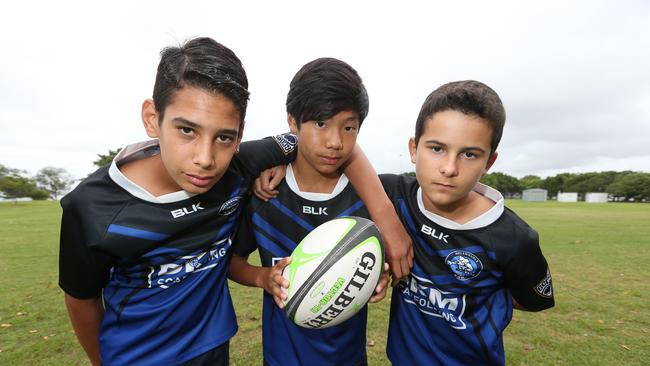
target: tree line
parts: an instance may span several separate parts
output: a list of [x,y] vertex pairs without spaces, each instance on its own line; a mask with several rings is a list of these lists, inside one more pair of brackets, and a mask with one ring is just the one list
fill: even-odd
[[[8,167],[0,163],[0,198],[4,197],[10,199],[28,197],[35,200],[54,199],[60,198],[64,194],[68,192],[76,180],[64,168],[50,167],[45,167],[40,170],[33,176],[29,176],[27,171]],[[110,163],[115,155],[121,150],[117,149],[115,150],[109,150],[108,154],[97,154],[97,158],[93,163],[95,166],[100,167]]]
[[604,172],[572,173],[563,173],[543,178],[533,175],[528,175],[518,179],[503,173],[496,172],[488,174],[482,178],[481,182],[495,188],[507,197],[522,193],[525,189],[536,188],[546,189],[550,197],[555,197],[560,192],[576,192],[582,197],[589,192],[604,192],[622,201],[650,201],[650,173],[627,171],[606,171]]
[[[535,188],[542,188],[547,190],[550,197],[555,197],[560,192],[576,192],[582,197],[589,192],[605,192],[619,200],[626,201],[650,201],[650,173],[627,171],[607,171],[603,172],[575,173],[563,173],[544,178],[533,175],[529,175],[519,178],[498,172],[490,173],[481,178],[481,182],[498,190],[507,198],[519,195],[526,189]],[[36,199],[58,198],[69,190],[76,180],[63,168],[47,167],[39,170],[35,176],[29,178],[26,171],[7,167],[0,163],[0,193],[6,198],[29,197]],[[108,150],[108,154],[97,154],[97,159],[92,163],[99,168],[111,162],[113,158],[121,149]],[[414,171],[406,174],[415,176]]]
[[[563,173],[544,178],[534,175],[527,175],[521,178],[517,178],[501,172],[490,173],[481,178],[480,182],[492,187],[501,192],[507,199],[520,195],[525,189],[540,188],[547,190],[549,197],[556,197],[559,192],[577,192],[581,197],[590,192],[605,192],[621,201],[650,201],[650,173],[630,171],[606,171],[604,172],[572,173]],[[415,176],[414,172],[406,173]]]
[[0,164],[0,192],[2,197],[11,199],[16,198],[29,197],[36,200],[51,199],[57,198],[68,190],[75,180],[71,176],[64,168],[46,167],[38,171],[36,175],[32,177],[28,176],[26,171],[18,169],[10,168]]

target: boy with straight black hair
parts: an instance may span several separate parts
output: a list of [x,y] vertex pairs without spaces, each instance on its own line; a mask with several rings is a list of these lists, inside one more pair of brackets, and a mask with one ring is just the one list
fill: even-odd
[[504,199],[499,192],[478,182],[494,163],[505,120],[505,111],[497,93],[483,83],[470,80],[445,84],[431,93],[422,106],[415,128],[415,137],[410,139],[409,146],[412,162],[416,164],[416,178],[404,175],[382,175],[381,179],[413,241],[415,259],[411,274],[393,290],[387,349],[388,357],[394,365],[469,365],[504,364],[503,331],[511,319],[513,307],[521,310],[538,311],[552,307],[554,303],[550,271],[540,249],[537,233],[512,211],[504,207]]
[[289,134],[240,144],[249,93],[247,77],[240,61],[231,50],[209,38],[195,38],[178,47],[169,47],[162,51],[152,98],[143,102],[141,116],[147,135],[157,139],[126,146],[109,165],[98,169],[62,200],[63,212],[60,245],[60,286],[63,290],[71,321],[80,342],[93,364],[116,365],[137,365],[144,364],[227,365],[229,360],[229,340],[238,328],[226,280],[232,236],[237,225],[242,202],[255,178],[262,169],[290,162],[294,157],[295,136]]
[[[281,288],[289,285],[281,274],[297,244],[313,229],[323,223],[340,216],[354,216],[369,217],[368,211],[341,169],[349,160],[355,147],[358,132],[368,112],[368,95],[361,79],[355,70],[343,61],[331,58],[319,58],[304,65],[291,81],[286,103],[288,122],[291,132],[296,134],[300,141],[295,161],[287,166],[286,177],[277,189],[277,197],[267,201],[254,197],[249,204],[235,240],[230,277],[241,284],[263,288],[263,356],[265,365],[367,365],[366,340],[367,306],[342,324],[324,329],[308,329],[297,326],[284,313],[282,301],[286,296]],[[262,268],[249,265],[246,258],[257,249],[260,253]],[[384,297],[388,278],[384,276],[372,301],[378,301]]]

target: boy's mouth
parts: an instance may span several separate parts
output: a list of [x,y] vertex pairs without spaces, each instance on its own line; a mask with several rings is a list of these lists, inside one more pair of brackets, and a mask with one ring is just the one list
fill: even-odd
[[206,176],[194,175],[186,173],[189,182],[198,187],[205,187],[209,185],[213,178],[212,176]]
[[322,162],[329,165],[335,165],[339,162],[341,158],[339,157],[319,156],[321,157],[319,157]]
[[444,189],[451,189],[455,188],[455,186],[450,184],[434,182],[433,185]]

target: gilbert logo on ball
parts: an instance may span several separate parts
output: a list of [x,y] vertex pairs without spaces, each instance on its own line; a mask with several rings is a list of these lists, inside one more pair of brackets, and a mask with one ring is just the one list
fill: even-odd
[[288,296],[285,302],[285,309],[288,316],[297,325],[307,328],[325,328],[339,324],[348,319],[360,310],[369,300],[378,284],[383,267],[384,251],[379,232],[373,221],[358,217],[340,217],[324,223],[310,232],[293,251],[291,263],[283,270],[283,276],[289,280]]

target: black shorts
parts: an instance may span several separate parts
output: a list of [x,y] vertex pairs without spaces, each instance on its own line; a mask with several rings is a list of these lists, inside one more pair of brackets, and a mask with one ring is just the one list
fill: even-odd
[[[365,356],[354,366],[368,366],[367,357],[367,355],[363,355]],[[263,364],[263,366],[269,366],[267,362],[264,359]]]
[[182,364],[182,366],[229,366],[229,340],[221,345],[201,355]]

